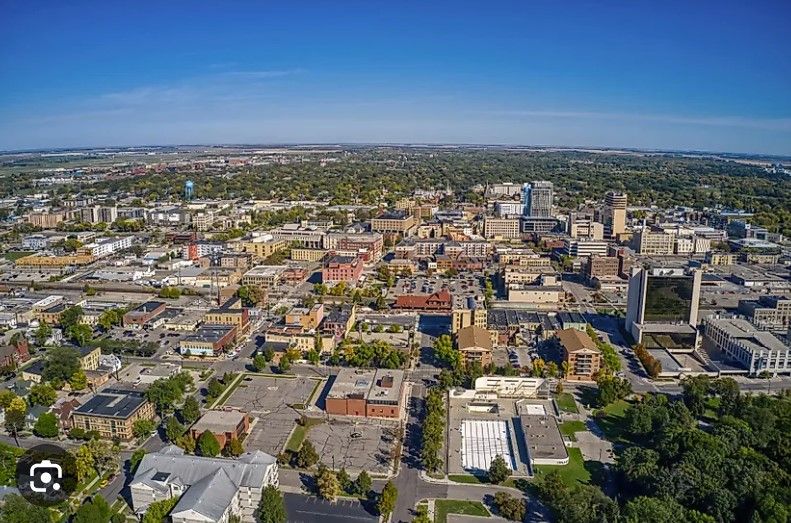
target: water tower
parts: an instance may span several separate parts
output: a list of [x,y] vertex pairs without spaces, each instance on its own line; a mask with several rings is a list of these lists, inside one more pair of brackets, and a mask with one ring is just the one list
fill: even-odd
[[184,196],[186,200],[190,200],[193,198],[194,194],[194,183],[192,180],[188,180],[185,182],[184,189]]

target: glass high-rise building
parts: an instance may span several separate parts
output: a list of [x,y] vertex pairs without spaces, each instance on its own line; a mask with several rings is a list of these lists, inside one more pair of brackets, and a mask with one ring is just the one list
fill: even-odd
[[545,181],[535,181],[523,185],[522,196],[524,207],[524,216],[535,218],[548,218],[552,217],[553,192],[553,183]]

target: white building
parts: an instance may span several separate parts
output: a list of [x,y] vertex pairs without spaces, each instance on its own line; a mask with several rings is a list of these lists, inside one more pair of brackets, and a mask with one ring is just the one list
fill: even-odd
[[586,240],[564,239],[564,252],[570,256],[575,257],[587,257],[593,255],[606,256],[608,251],[608,242],[591,240]]
[[131,247],[133,243],[133,236],[121,236],[123,237],[105,238],[93,243],[84,246],[83,249],[93,256],[98,258],[108,256],[112,254]]

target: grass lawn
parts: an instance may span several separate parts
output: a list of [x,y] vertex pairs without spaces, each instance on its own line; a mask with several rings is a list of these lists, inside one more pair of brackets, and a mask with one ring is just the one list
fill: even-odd
[[535,468],[537,475],[549,472],[555,470],[559,471],[564,481],[569,484],[578,482],[585,483],[589,483],[591,476],[590,472],[585,468],[585,464],[581,452],[579,448],[568,448],[569,458],[569,464],[565,465],[536,465]]
[[573,441],[576,441],[575,432],[580,432],[588,430],[585,423],[581,421],[573,420],[575,421],[570,421],[564,422],[559,425],[560,432],[564,435],[568,437]]
[[605,412],[605,417],[596,417],[596,423],[602,430],[607,438],[613,442],[620,442],[624,441],[623,436],[625,413],[630,403],[624,400],[619,400],[599,410]]
[[306,427],[297,424],[288,440],[286,445],[286,449],[293,452],[298,452],[302,444],[306,437],[307,433]]
[[11,251],[4,254],[4,258],[10,261],[15,261],[20,258],[33,254],[33,251]]
[[578,413],[578,411],[574,397],[569,393],[562,393],[556,396],[556,401],[558,406],[561,411],[571,413]]
[[446,523],[448,514],[460,514],[487,517],[491,515],[481,502],[458,500],[449,500],[437,499],[435,503],[435,523]]

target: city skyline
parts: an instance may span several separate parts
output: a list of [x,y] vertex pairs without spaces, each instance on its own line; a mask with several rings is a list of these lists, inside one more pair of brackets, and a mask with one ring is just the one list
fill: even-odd
[[783,155],[791,154],[791,100],[786,87],[791,79],[791,62],[782,27],[791,10],[783,2],[764,2],[761,8],[731,2],[664,5],[661,12],[639,4],[596,5],[580,1],[562,8],[545,3],[495,3],[484,11],[471,4],[404,5],[397,12],[365,4],[342,10],[319,5],[289,6],[242,3],[225,10],[209,5],[175,4],[132,10],[87,2],[68,6],[6,6],[0,64],[10,80],[0,87],[0,150],[73,147],[207,143],[456,143],[692,150]]

